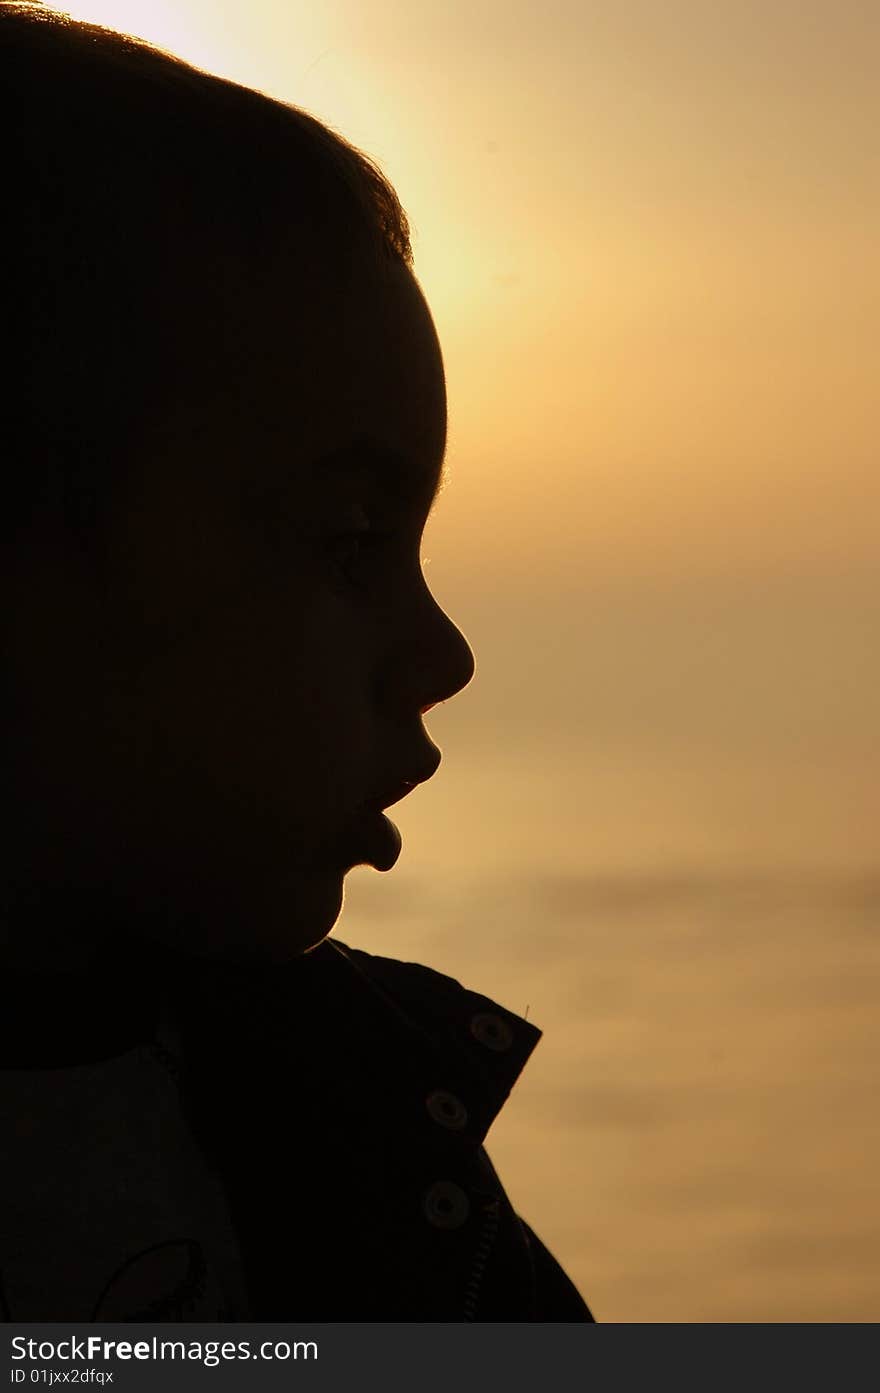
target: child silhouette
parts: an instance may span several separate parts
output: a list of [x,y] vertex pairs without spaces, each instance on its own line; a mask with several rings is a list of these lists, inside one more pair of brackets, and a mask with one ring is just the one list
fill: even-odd
[[441,755],[424,730],[423,714],[467,686],[475,667],[468,643],[428,590],[420,564],[421,533],[442,482],[447,406],[441,350],[412,262],[406,218],[390,185],[367,158],[304,112],[193,68],[145,43],[26,4],[0,4],[4,170],[4,309],[14,361],[4,377],[3,682],[7,812],[0,951],[4,970],[0,1070],[8,1213],[0,1242],[0,1280],[6,1320],[591,1321],[591,1314],[561,1268],[513,1209],[483,1147],[484,1136],[541,1034],[534,1026],[429,968],[377,957],[328,938],[342,907],[344,876],[356,864],[391,869],[401,840],[383,810],[436,773]]

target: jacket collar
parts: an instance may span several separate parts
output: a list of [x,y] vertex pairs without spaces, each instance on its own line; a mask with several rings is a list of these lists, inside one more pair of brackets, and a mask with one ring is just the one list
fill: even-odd
[[[288,1103],[307,1126],[318,1129],[332,1124],[324,1119],[344,1117],[352,1141],[357,1131],[425,1134],[426,1108],[433,1119],[427,1122],[428,1133],[480,1146],[542,1034],[537,1027],[454,979],[423,965],[373,955],[330,937],[302,957],[280,967],[239,970],[226,966],[202,967],[192,985],[198,998],[203,1042],[214,1041],[240,1065],[241,1055],[256,1051],[262,1064],[270,1061],[288,1089]],[[456,1101],[463,1105],[466,1122],[455,1111]],[[440,1113],[438,1107],[450,1110],[454,1122]]]
[[468,990],[455,979],[422,965],[372,955],[331,938],[320,945],[325,951],[325,969],[340,986],[343,976],[362,994],[364,1015],[376,1029],[365,1034],[372,1042],[380,1030],[385,1033],[397,1058],[406,1061],[406,1080],[419,1092],[419,1104],[424,1106],[423,1090],[432,1083],[465,1103],[469,1119],[461,1139],[481,1144],[542,1035],[540,1029],[481,994]]

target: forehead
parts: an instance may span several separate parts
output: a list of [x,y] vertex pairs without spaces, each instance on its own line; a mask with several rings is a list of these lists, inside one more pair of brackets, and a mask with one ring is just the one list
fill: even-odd
[[347,295],[332,283],[297,299],[296,284],[280,277],[248,294],[234,284],[222,332],[194,363],[189,391],[178,393],[173,407],[144,435],[130,482],[129,523],[144,532],[153,518],[157,537],[163,528],[185,538],[213,524],[228,530],[231,555],[238,529],[298,514],[335,521],[354,490],[387,513],[402,511],[425,520],[445,482],[446,396],[442,357],[431,314],[414,277],[404,272],[387,281],[347,286]]
[[252,341],[248,390],[239,398],[251,437],[261,448],[248,454],[254,473],[272,487],[295,479],[310,491],[326,495],[355,484],[406,504],[428,507],[443,486],[447,423],[445,378],[441,351],[431,314],[418,284],[407,270],[358,286],[342,297],[333,287],[316,292],[308,305],[291,306],[282,295],[258,325]]
[[291,290],[278,285],[271,304],[238,295],[220,343],[205,346],[203,358],[171,409],[146,430],[121,492],[111,536],[123,619],[127,623],[126,597],[133,586],[138,604],[151,616],[176,613],[189,595],[194,608],[254,563],[254,538],[261,556],[264,536],[288,535],[288,522],[344,523],[345,502],[371,500],[380,527],[384,515],[394,527],[405,508],[408,520],[423,524],[441,487],[446,440],[446,398],[442,358],[431,315],[411,276],[386,289],[321,299],[303,316]]

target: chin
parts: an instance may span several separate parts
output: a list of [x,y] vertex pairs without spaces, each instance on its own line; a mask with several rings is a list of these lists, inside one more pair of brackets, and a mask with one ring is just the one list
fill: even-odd
[[[166,883],[160,898],[154,897],[139,936],[190,956],[240,965],[281,964],[294,961],[319,945],[329,935],[339,918],[344,900],[344,870],[302,867],[278,876],[243,877],[236,884],[207,874],[199,885],[192,880],[185,886]],[[142,914],[147,897],[139,899]]]
[[247,945],[249,959],[282,964],[294,960],[317,947],[329,935],[339,919],[344,899],[344,875],[341,870],[299,872],[294,883],[288,881],[274,888],[270,902],[254,906],[250,922],[252,933]]

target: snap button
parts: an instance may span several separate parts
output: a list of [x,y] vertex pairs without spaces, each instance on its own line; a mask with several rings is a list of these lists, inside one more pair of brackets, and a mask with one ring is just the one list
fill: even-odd
[[505,1020],[496,1014],[482,1012],[474,1015],[470,1022],[470,1030],[473,1036],[482,1044],[491,1050],[499,1052],[509,1049],[513,1041],[513,1034],[511,1028]]
[[464,1190],[453,1182],[445,1181],[437,1181],[432,1184],[425,1193],[423,1204],[425,1214],[429,1222],[439,1228],[451,1229],[459,1227],[467,1220],[470,1210],[470,1203]]
[[451,1130],[461,1130],[466,1126],[468,1119],[467,1109],[460,1099],[450,1092],[445,1090],[436,1090],[427,1096],[425,1103],[428,1113],[435,1122]]

